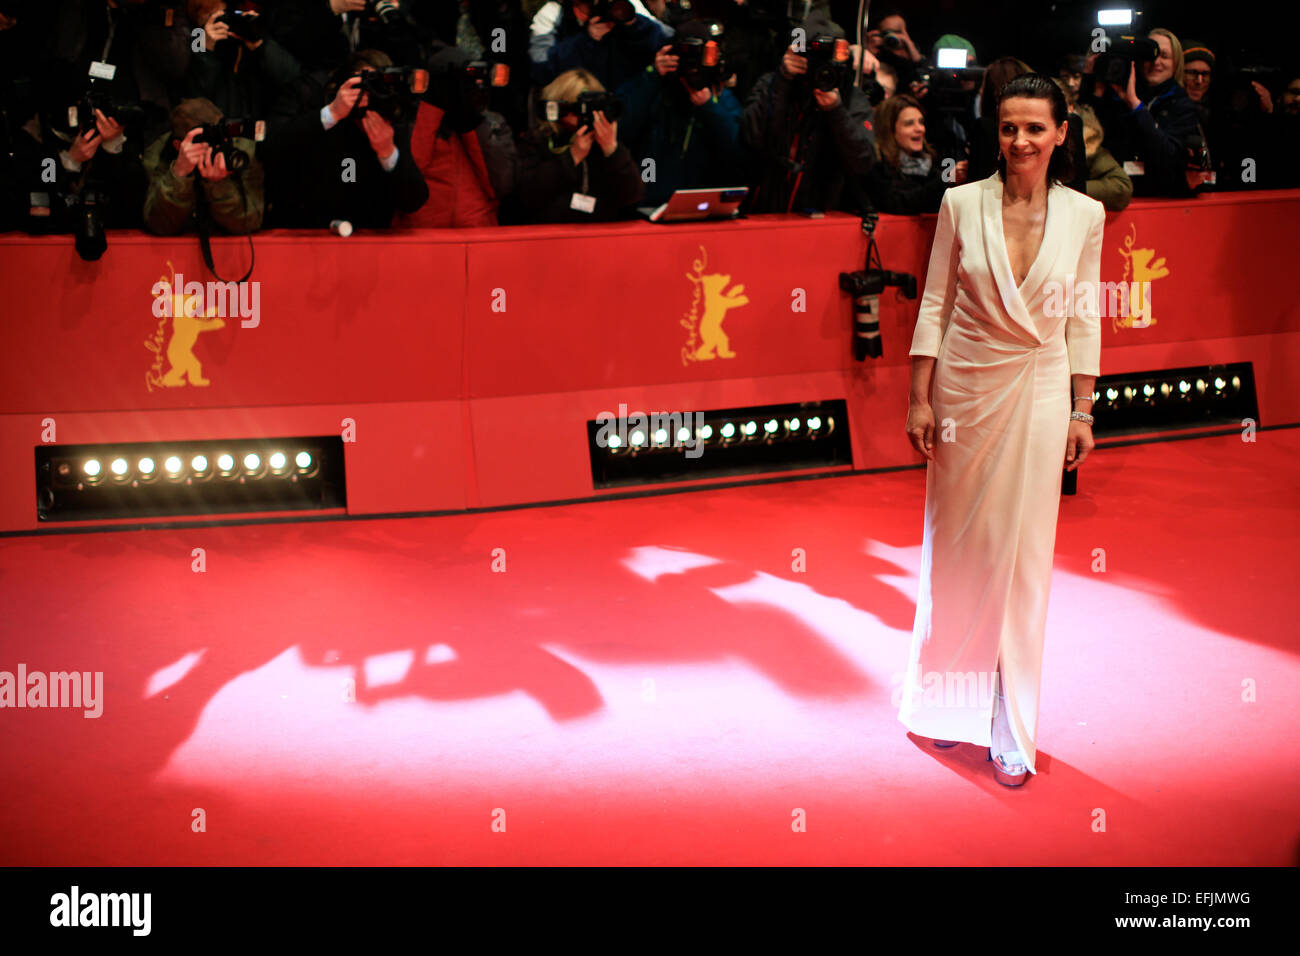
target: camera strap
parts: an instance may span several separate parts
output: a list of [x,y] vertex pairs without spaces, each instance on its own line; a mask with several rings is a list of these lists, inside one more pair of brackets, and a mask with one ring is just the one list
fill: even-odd
[[[196,201],[195,205],[196,223],[202,255],[205,263],[212,275],[222,282],[234,281],[241,284],[249,279],[253,271],[255,263],[255,253],[251,233],[246,233],[250,254],[250,264],[244,275],[239,280],[228,280],[220,276],[215,267],[210,245],[210,224],[207,202],[202,190],[196,182]],[[247,212],[247,198],[242,177],[236,177],[235,182],[240,194],[243,207]]]

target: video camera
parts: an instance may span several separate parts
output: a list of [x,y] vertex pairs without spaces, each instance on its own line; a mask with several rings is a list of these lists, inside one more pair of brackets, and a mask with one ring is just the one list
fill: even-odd
[[544,114],[547,121],[557,122],[566,115],[575,115],[578,119],[580,127],[587,126],[594,130],[595,126],[594,116],[595,112],[602,112],[608,122],[615,122],[621,117],[623,110],[623,103],[616,95],[607,91],[585,91],[579,94],[577,102],[555,101],[546,101],[544,105]]
[[815,90],[827,92],[840,88],[851,80],[852,60],[850,46],[847,39],[826,35],[819,35],[808,40],[804,55],[808,61],[807,76]]
[[242,119],[234,119],[226,118],[216,123],[206,124],[200,127],[201,132],[194,138],[194,143],[206,143],[212,146],[214,154],[224,156],[227,170],[233,173],[240,173],[248,167],[250,160],[248,154],[234,145],[233,140],[237,138],[250,139],[260,143],[264,138],[265,122]]
[[678,57],[677,73],[691,90],[699,90],[721,84],[725,79],[723,50],[720,36],[706,40],[699,37],[679,37],[672,44],[671,55]]
[[248,42],[255,43],[264,39],[265,34],[260,17],[239,11],[228,11],[217,17],[215,22],[225,24],[233,35]]

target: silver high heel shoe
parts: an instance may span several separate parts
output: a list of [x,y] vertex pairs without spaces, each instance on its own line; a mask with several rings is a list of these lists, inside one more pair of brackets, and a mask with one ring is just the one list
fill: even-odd
[[1005,786],[1012,787],[1022,786],[1027,778],[1028,768],[1021,758],[1020,750],[1011,751],[1007,754],[994,755],[990,746],[987,759],[993,763],[994,776],[997,781]]

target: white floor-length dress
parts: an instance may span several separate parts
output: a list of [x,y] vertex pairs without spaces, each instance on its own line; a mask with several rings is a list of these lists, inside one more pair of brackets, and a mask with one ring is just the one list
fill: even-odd
[[[948,189],[942,202],[910,355],[936,356],[931,398],[936,424],[933,459],[927,467],[922,563],[917,608],[899,719],[919,736],[990,745],[994,689],[999,663],[1011,731],[1031,771],[1036,773],[1036,745],[1042,653],[1071,403],[1071,373],[1099,375],[1100,333],[1097,298],[1104,213],[1102,204],[1063,185],[1050,186],[1042,245],[1022,285],[1017,288],[1006,249],[1002,220],[1003,181],[997,176]],[[1079,294],[1091,282],[1094,295]]]

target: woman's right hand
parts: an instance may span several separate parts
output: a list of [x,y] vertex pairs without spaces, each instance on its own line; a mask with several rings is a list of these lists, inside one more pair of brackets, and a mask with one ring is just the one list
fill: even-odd
[[932,407],[927,404],[910,404],[905,429],[912,446],[929,460],[934,460],[933,445],[935,430],[935,421]]

